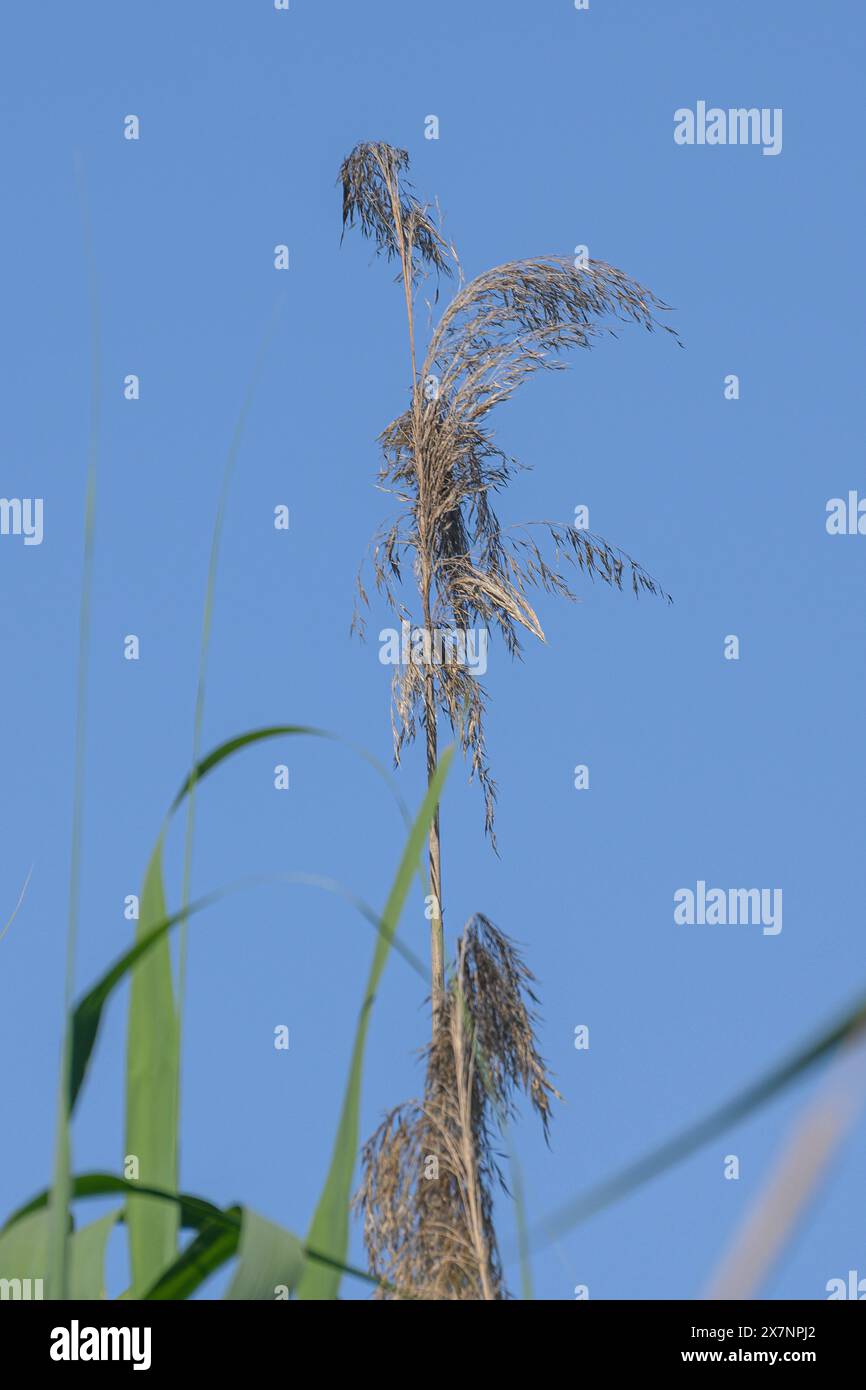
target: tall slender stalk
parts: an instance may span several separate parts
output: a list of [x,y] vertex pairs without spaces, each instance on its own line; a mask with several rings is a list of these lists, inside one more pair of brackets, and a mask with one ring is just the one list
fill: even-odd
[[[411,210],[408,226],[404,225],[398,177],[399,163],[387,147],[374,147],[373,154],[387,192],[399,256],[406,308],[411,375],[411,409],[413,452],[419,491],[419,514],[423,533],[419,550],[418,582],[425,630],[429,632],[431,627],[431,596],[432,574],[429,539],[424,526],[426,491],[425,460],[420,447],[422,396],[417,374],[414,314],[414,251]],[[432,1030],[436,1032],[444,995],[444,933],[442,915],[441,853],[440,842],[440,812],[438,804],[428,834],[428,858],[431,898],[430,933]],[[428,790],[436,772],[438,757],[438,733],[434,673],[428,666],[424,675],[424,724],[426,740],[426,769]]]
[[[543,628],[526,594],[533,587],[573,599],[559,566],[562,560],[616,588],[661,595],[661,587],[635,561],[597,536],[564,524],[541,523],[553,544],[554,561],[547,561],[526,527],[506,535],[491,504],[519,467],[496,444],[487,418],[531,373],[561,367],[560,356],[629,320],[651,331],[664,304],[622,272],[599,261],[580,266],[558,256],[508,263],[463,282],[433,328],[423,358],[416,343],[415,294],[427,274],[451,274],[458,257],[407,181],[408,154],[384,144],[359,144],[341,167],[344,230],[356,224],[386,259],[398,262],[407,313],[411,387],[408,407],[381,433],[380,483],[398,499],[401,513],[375,537],[372,556],[375,585],[404,627],[412,601],[421,609],[420,655],[409,623],[412,652],[407,662],[401,641],[391,688],[395,761],[423,725],[428,783],[436,767],[439,714],[447,719],[485,796],[485,828],[494,844],[495,786],[487,762],[484,731],[486,694],[468,652],[497,629],[511,655],[519,654],[522,632],[544,640]],[[429,828],[432,1032],[423,1097],[391,1112],[364,1151],[364,1180],[358,1196],[372,1270],[412,1297],[495,1300],[506,1296],[493,1221],[493,1189],[500,1176],[491,1130],[504,1137],[516,1091],[524,1090],[547,1129],[551,1097],[557,1096],[536,1046],[531,975],[513,944],[478,912],[465,929],[447,987],[445,977],[440,826],[437,812]],[[403,599],[404,567],[411,566],[411,598]],[[360,604],[369,602],[359,576]]]
[[[530,374],[562,365],[557,356],[572,347],[585,347],[619,320],[656,328],[655,311],[667,307],[625,274],[598,261],[582,267],[558,258],[509,263],[461,285],[433,331],[421,366],[416,338],[415,294],[427,274],[451,275],[458,257],[407,180],[408,154],[384,144],[359,144],[341,167],[344,229],[356,224],[386,258],[398,262],[406,309],[411,380],[409,407],[381,434],[384,462],[379,475],[405,509],[376,539],[373,558],[376,585],[402,619],[407,611],[398,596],[403,562],[410,556],[425,641],[430,645],[436,632],[455,630],[464,641],[475,628],[497,627],[511,655],[519,653],[519,629],[544,640],[541,625],[525,594],[533,586],[574,598],[556,564],[561,557],[620,589],[627,575],[635,592],[663,592],[638,564],[600,538],[566,525],[546,525],[555,549],[555,562],[548,564],[525,528],[514,537],[504,536],[490,499],[507,485],[516,465],[495,444],[486,416]],[[428,655],[395,674],[392,686],[392,720],[397,761],[404,743],[415,737],[417,718],[424,726],[428,785],[437,763],[439,712],[446,715],[485,792],[486,828],[493,838],[495,786],[487,766],[484,742],[485,692],[467,665],[439,664]],[[441,844],[438,812],[428,838],[431,903],[431,995],[434,1037],[445,992]]]
[[80,900],[89,644],[90,639],[96,488],[101,402],[100,314],[94,250],[82,160],[77,154],[75,163],[89,290],[91,338],[91,395],[80,608],[74,754],[72,827],[64,995],[63,1031],[48,1254],[49,1297],[64,1301],[68,1296],[69,1262],[69,1204],[71,1193],[70,1085],[71,1067],[71,1019]]
[[[235,469],[245,426],[268,350],[278,323],[282,301],[279,297],[274,303],[268,323],[257,353],[251,377],[235,425],[225,462],[212,535],[202,619],[194,716],[190,775],[184,843],[181,900],[182,909],[188,906],[190,897],[195,818],[197,770],[201,749],[207,674],[216,582],[223,529],[230,485]],[[184,1003],[188,946],[188,924],[184,919],[180,926],[178,981],[178,1019],[181,1024]]]

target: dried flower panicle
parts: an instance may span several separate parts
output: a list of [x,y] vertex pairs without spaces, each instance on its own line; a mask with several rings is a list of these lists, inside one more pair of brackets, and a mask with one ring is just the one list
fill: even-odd
[[507,1297],[493,1220],[495,1188],[505,1186],[496,1148],[497,1138],[514,1114],[517,1093],[526,1095],[547,1132],[552,1097],[559,1097],[539,1054],[535,1033],[533,978],[512,942],[481,914],[466,926],[458,946],[456,966],[448,985],[439,1028],[425,1052],[425,1084],[423,1098],[393,1109],[363,1149],[363,1182],[354,1202],[364,1217],[364,1234],[371,1271],[394,1292],[380,1292],[380,1297],[434,1300],[499,1300]]
[[[414,317],[407,287],[414,378],[409,407],[383,430],[379,484],[396,498],[399,512],[374,538],[371,547],[374,584],[400,619],[411,618],[402,580],[408,575],[423,593],[421,623],[443,631],[498,631],[511,655],[520,655],[522,632],[544,641],[544,632],[528,593],[535,588],[572,600],[576,598],[563,572],[564,562],[616,588],[669,598],[655,579],[633,559],[601,537],[563,523],[538,522],[504,531],[493,504],[522,465],[500,450],[493,433],[490,416],[535,371],[564,369],[563,355],[629,323],[678,335],[656,317],[669,307],[624,272],[594,259],[579,267],[566,257],[544,257],[500,265],[460,285],[432,332],[423,361],[415,371]],[[408,154],[381,144],[361,144],[341,166],[344,227],[356,224],[387,259],[400,259],[412,287],[425,273],[450,274],[448,243],[405,180]],[[485,794],[485,830],[493,837],[496,790],[484,746],[485,695],[479,678],[466,665],[443,663],[427,670],[410,663],[396,670],[391,689],[395,760],[428,717],[427,705],[447,718]],[[362,628],[368,594],[361,583],[354,625]],[[551,554],[544,554],[532,532],[545,531]]]

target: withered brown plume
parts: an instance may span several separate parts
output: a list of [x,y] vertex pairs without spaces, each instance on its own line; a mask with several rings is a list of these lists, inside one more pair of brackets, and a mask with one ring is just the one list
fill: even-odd
[[[420,202],[408,180],[408,154],[385,144],[359,144],[341,167],[344,230],[356,224],[388,261],[397,261],[407,309],[409,365],[409,405],[382,431],[379,484],[398,499],[398,511],[371,543],[375,586],[401,621],[419,619],[425,634],[494,628],[512,655],[519,655],[522,632],[544,640],[542,627],[528,594],[534,588],[574,599],[561,567],[566,562],[611,586],[668,597],[642,566],[603,539],[567,524],[543,522],[503,531],[492,503],[521,465],[501,451],[492,433],[491,412],[536,371],[562,369],[562,355],[629,321],[652,331],[666,305],[623,272],[596,260],[579,267],[567,258],[553,256],[503,264],[465,284],[454,249],[428,205]],[[357,1196],[371,1270],[380,1280],[380,1297],[443,1300],[497,1300],[507,1297],[493,1219],[495,1190],[502,1180],[495,1147],[522,1091],[547,1128],[554,1089],[537,1048],[530,974],[512,942],[481,915],[474,916],[459,940],[455,966],[445,988],[440,832],[438,810],[429,833],[432,1038],[425,1052],[424,1096],[392,1110],[363,1150],[363,1180]],[[396,762],[421,725],[425,734],[428,786],[437,766],[439,713],[447,719],[485,793],[485,828],[493,841],[495,789],[484,746],[485,689],[465,663],[425,660],[396,667],[392,685],[392,724]],[[432,329],[420,363],[415,324],[416,295],[427,276],[458,278],[456,292]],[[533,526],[547,533],[548,559],[534,539]],[[359,575],[360,605],[369,602]]]
[[504,1184],[495,1145],[513,1114],[516,1094],[523,1091],[548,1131],[551,1097],[558,1096],[538,1051],[534,1029],[532,977],[510,941],[480,914],[468,924],[458,944],[456,966],[449,982],[436,1035],[425,1051],[425,1095],[392,1111],[366,1145],[362,1156],[364,1181],[354,1201],[364,1217],[364,1232],[371,1272],[394,1290],[379,1297],[433,1300],[494,1300],[507,1297],[493,1221],[494,1188]]
[[[660,325],[655,314],[669,307],[617,268],[590,259],[583,268],[557,256],[505,263],[464,283],[454,248],[408,182],[408,152],[380,143],[361,143],[343,163],[339,176],[343,194],[343,231],[356,225],[386,259],[399,262],[407,313],[410,358],[409,406],[382,431],[379,484],[397,498],[399,512],[375,537],[371,547],[374,581],[395,614],[412,622],[414,605],[426,633],[489,627],[500,633],[510,654],[519,655],[521,630],[544,641],[543,629],[527,592],[536,587],[572,600],[574,595],[562,572],[563,561],[612,586],[669,597],[637,562],[598,536],[563,523],[538,522],[503,532],[492,503],[521,465],[498,448],[491,430],[491,412],[536,371],[562,369],[561,355],[573,348],[588,348],[601,333],[615,334],[616,323],[632,322],[650,331]],[[392,683],[392,720],[395,760],[422,725],[426,742],[428,782],[437,764],[437,714],[445,715],[485,793],[485,828],[493,840],[496,788],[485,751],[485,690],[466,664],[408,664],[396,667]],[[434,913],[431,923],[431,995],[434,1021],[443,999],[444,971],[439,813],[429,836],[429,864]],[[414,298],[424,277],[457,274],[459,288],[432,330],[420,368],[417,359]],[[533,528],[546,532],[551,551],[546,559],[533,537]],[[359,575],[359,598],[365,607],[369,599]],[[409,597],[402,584],[406,572],[413,581]],[[364,629],[360,607],[353,625]]]

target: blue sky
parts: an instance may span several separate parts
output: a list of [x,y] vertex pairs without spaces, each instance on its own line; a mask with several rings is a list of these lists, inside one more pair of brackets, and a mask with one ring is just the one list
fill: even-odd
[[[570,518],[588,504],[593,528],[637,557],[675,597],[673,607],[582,585],[579,605],[541,601],[547,641],[516,665],[495,645],[489,663],[489,751],[499,787],[499,860],[484,842],[481,796],[456,766],[442,808],[446,934],[480,910],[523,944],[542,999],[541,1043],[563,1093],[548,1151],[530,1118],[515,1133],[534,1220],[743,1086],[844,1005],[862,986],[864,538],[826,535],[826,501],[865,486],[859,413],[863,356],[862,8],[849,4],[596,0],[582,13],[567,0],[400,3],[178,4],[152,3],[19,6],[6,17],[0,86],[6,188],[2,496],[44,498],[44,543],[1,536],[4,786],[0,807],[0,915],[5,921],[34,862],[26,903],[0,948],[0,1040],[5,1051],[0,1209],[8,1211],[49,1179],[59,1040],[70,832],[75,669],[89,398],[89,309],[72,154],[84,159],[101,299],[103,410],[98,488],[79,989],[130,941],[122,900],[138,889],[148,853],[189,757],[201,610],[213,518],[226,450],[276,295],[284,307],[257,389],[231,491],[217,589],[204,744],[270,722],[313,722],[389,759],[388,681],[376,648],[349,639],[354,573],[389,500],[374,489],[377,433],[403,408],[407,383],[401,292],[364,242],[341,238],[337,167],[359,139],[407,147],[419,191],[439,200],[468,277],[502,261],[587,247],[667,300],[684,343],[627,330],[522,391],[497,420],[501,445],[529,465],[503,503],[503,519]],[[305,1231],[329,1155],[373,935],[343,904],[311,889],[263,888],[215,908],[191,928],[184,1082],[182,1187],[217,1201],[242,1200],[295,1230]],[[364,763],[336,745],[264,745],[218,772],[200,794],[193,891],[258,871],[327,873],[381,906],[402,848],[402,825],[387,790]],[[539,1297],[685,1298],[700,1293],[812,1089],[802,1086],[668,1174],[536,1255]],[[828,1280],[862,1264],[861,1186],[866,1128],[862,1116],[764,1294],[819,1299]],[[421,1084],[415,1053],[428,1031],[421,984],[395,956],[375,1008],[364,1091],[363,1133]],[[123,999],[111,1008],[75,1130],[75,1168],[119,1168],[122,1158]],[[673,892],[701,881],[784,890],[784,929],[674,925]],[[783,109],[783,151],[674,144],[674,110],[697,104]],[[423,954],[428,931],[419,891],[402,922],[407,941]],[[417,805],[423,785],[417,751],[398,774],[403,796]],[[180,894],[180,827],[169,845],[170,897]],[[273,790],[274,763],[290,765],[291,791]],[[291,270],[273,270],[275,244],[290,246]],[[141,400],[123,400],[126,374],[140,375]],[[575,764],[589,764],[590,790],[572,789]],[[277,1023],[291,1028],[289,1053],[272,1048]],[[140,636],[141,660],[122,659],[127,633]],[[291,508],[290,532],[272,529],[278,503]],[[740,1181],[722,1179],[727,1153],[740,1156]],[[573,1049],[575,1025],[590,1025],[590,1051]],[[740,636],[740,661],[723,659],[725,635]],[[141,140],[122,139],[128,113],[140,116]],[[740,376],[740,400],[724,400],[727,374]],[[440,139],[423,138],[427,115],[439,116]]]

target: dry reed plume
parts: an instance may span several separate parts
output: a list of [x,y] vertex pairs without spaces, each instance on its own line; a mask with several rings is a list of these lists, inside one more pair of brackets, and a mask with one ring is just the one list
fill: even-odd
[[[563,570],[567,564],[614,587],[669,597],[638,563],[600,537],[566,524],[543,522],[503,531],[493,504],[521,465],[497,446],[491,413],[536,371],[562,369],[561,356],[630,321],[650,331],[661,326],[655,315],[668,307],[625,273],[597,260],[580,267],[558,256],[504,263],[465,283],[455,251],[429,205],[420,203],[407,177],[408,153],[377,142],[358,144],[341,167],[344,231],[356,225],[386,260],[397,262],[405,299],[409,354],[409,405],[382,431],[379,484],[397,500],[397,515],[375,536],[371,549],[375,587],[401,621],[419,617],[423,633],[496,630],[511,655],[520,655],[522,633],[545,640],[530,594],[536,589],[574,599]],[[398,1296],[493,1300],[505,1294],[493,1223],[493,1195],[498,1176],[492,1132],[509,1115],[515,1089],[525,1090],[547,1129],[552,1088],[538,1054],[530,1008],[529,974],[511,943],[482,916],[475,916],[459,941],[456,967],[446,990],[439,811],[429,833],[432,1040],[427,1050],[424,1099],[394,1109],[365,1148],[361,1205],[371,1269],[397,1286]],[[438,715],[447,719],[485,796],[485,829],[494,843],[495,786],[485,750],[485,690],[468,665],[424,659],[396,666],[392,684],[392,722],[395,760],[423,728],[429,786],[438,758]],[[440,278],[456,276],[457,291],[435,324],[422,357],[416,336],[416,297],[429,275]],[[357,626],[369,601],[360,576]],[[425,1177],[425,1164],[439,1164],[437,1180]],[[541,531],[546,555],[533,536]]]
[[355,1202],[362,1212],[371,1271],[396,1290],[382,1297],[434,1300],[496,1300],[506,1296],[493,1219],[494,1192],[497,1184],[504,1185],[495,1144],[504,1123],[513,1116],[516,1092],[525,1093],[548,1131],[551,1096],[557,1096],[537,1049],[534,1031],[532,977],[511,942],[480,914],[468,924],[458,944],[456,965],[446,991],[438,1029],[425,1051],[425,1088],[423,1097],[398,1107],[388,1115],[363,1150],[363,1181]]

